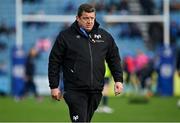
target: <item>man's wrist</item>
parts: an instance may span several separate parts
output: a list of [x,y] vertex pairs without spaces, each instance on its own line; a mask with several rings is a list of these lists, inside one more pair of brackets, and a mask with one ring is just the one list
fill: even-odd
[[50,89],[55,89],[59,87],[55,86],[50,86],[49,85]]
[[122,83],[123,85],[123,82],[119,81],[115,81],[115,83]]

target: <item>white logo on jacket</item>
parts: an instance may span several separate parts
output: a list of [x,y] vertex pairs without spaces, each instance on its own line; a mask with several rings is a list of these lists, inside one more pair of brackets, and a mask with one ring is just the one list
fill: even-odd
[[94,34],[94,38],[96,39],[100,39],[101,37],[101,35],[99,34]]
[[100,39],[103,37],[99,34],[94,34],[94,39],[96,39],[95,42],[97,43],[101,43],[105,41]]
[[80,35],[76,35],[76,38],[80,39]]
[[78,115],[74,115],[73,118],[74,121],[76,121],[80,118],[79,117]]

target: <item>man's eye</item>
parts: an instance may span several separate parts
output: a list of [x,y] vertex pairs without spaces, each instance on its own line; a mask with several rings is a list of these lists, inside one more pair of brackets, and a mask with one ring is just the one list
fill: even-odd
[[83,18],[86,20],[88,20],[88,17]]
[[90,20],[88,19],[93,20],[96,18],[92,17],[84,17],[81,19],[86,20]]

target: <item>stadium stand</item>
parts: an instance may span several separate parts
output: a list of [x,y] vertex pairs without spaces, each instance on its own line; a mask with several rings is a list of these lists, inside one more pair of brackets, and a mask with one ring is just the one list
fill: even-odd
[[[66,0],[60,3],[60,0],[34,0],[33,2],[30,0],[23,0],[23,14],[36,14],[59,15],[74,15],[77,13],[74,13],[80,3],[90,2],[96,6],[98,11],[97,15],[102,16],[100,15],[119,14],[126,14],[130,15],[137,14],[163,14],[162,7],[162,0],[151,0],[154,6],[153,13],[145,13],[146,9],[144,11],[141,0],[133,0],[131,1],[123,0],[74,0],[76,1]],[[135,55],[137,49],[141,49],[144,53],[152,55],[155,52],[148,49],[148,42],[144,39],[146,39],[143,34],[148,32],[147,31],[149,24],[144,25],[132,23],[131,24],[127,23],[119,23],[113,24],[107,23],[103,23],[103,27],[109,30],[109,31],[114,37],[120,49],[120,53],[124,58],[128,54]],[[10,81],[11,77],[11,52],[12,48],[15,44],[16,39],[16,35],[15,31],[16,27],[16,21],[15,6],[16,0],[7,0],[3,1],[0,1],[0,24],[5,23],[9,29],[15,30],[8,34],[0,33],[0,43],[6,45],[6,49],[0,50],[0,67],[2,63],[6,63],[7,72],[6,76],[1,77],[1,81]],[[57,23],[27,22],[23,22],[23,46],[26,54],[30,48],[37,43],[39,39],[44,38],[48,38],[51,42],[52,45],[58,32],[64,27],[65,23]],[[49,51],[42,53],[37,60],[36,64],[37,68],[37,74],[42,75],[47,75],[47,66]],[[180,25],[180,11],[172,11],[171,14],[171,20],[178,24],[178,28]],[[178,43],[180,41],[180,33],[177,33],[176,38]],[[3,85],[7,86],[6,93],[9,89],[9,85]],[[133,34],[132,27],[136,27]],[[139,6],[140,10],[137,10],[137,6]],[[146,28],[144,33],[142,28]],[[176,30],[180,32],[180,27]],[[130,48],[132,50],[126,50]],[[139,33],[136,32],[139,31]]]

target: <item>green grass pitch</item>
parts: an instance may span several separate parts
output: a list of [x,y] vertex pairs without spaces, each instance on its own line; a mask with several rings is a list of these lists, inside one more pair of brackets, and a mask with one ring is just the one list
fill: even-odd
[[[148,101],[150,102],[140,103],[142,102],[136,103],[130,103],[129,98],[121,96],[117,96],[119,97],[110,97],[109,102],[109,106],[113,108],[114,110],[115,111],[111,114],[99,113],[96,112],[93,117],[92,122],[141,122],[139,121],[146,122],[180,122],[180,108],[177,107],[177,103],[178,97],[153,97]],[[68,109],[63,99],[61,102],[51,100],[51,99],[50,95],[49,97],[45,97],[42,102],[38,102],[32,97],[30,97],[24,100],[17,102],[15,102],[12,98],[8,97],[0,97],[0,122],[33,122],[31,121],[38,122],[70,122],[69,118]]]

